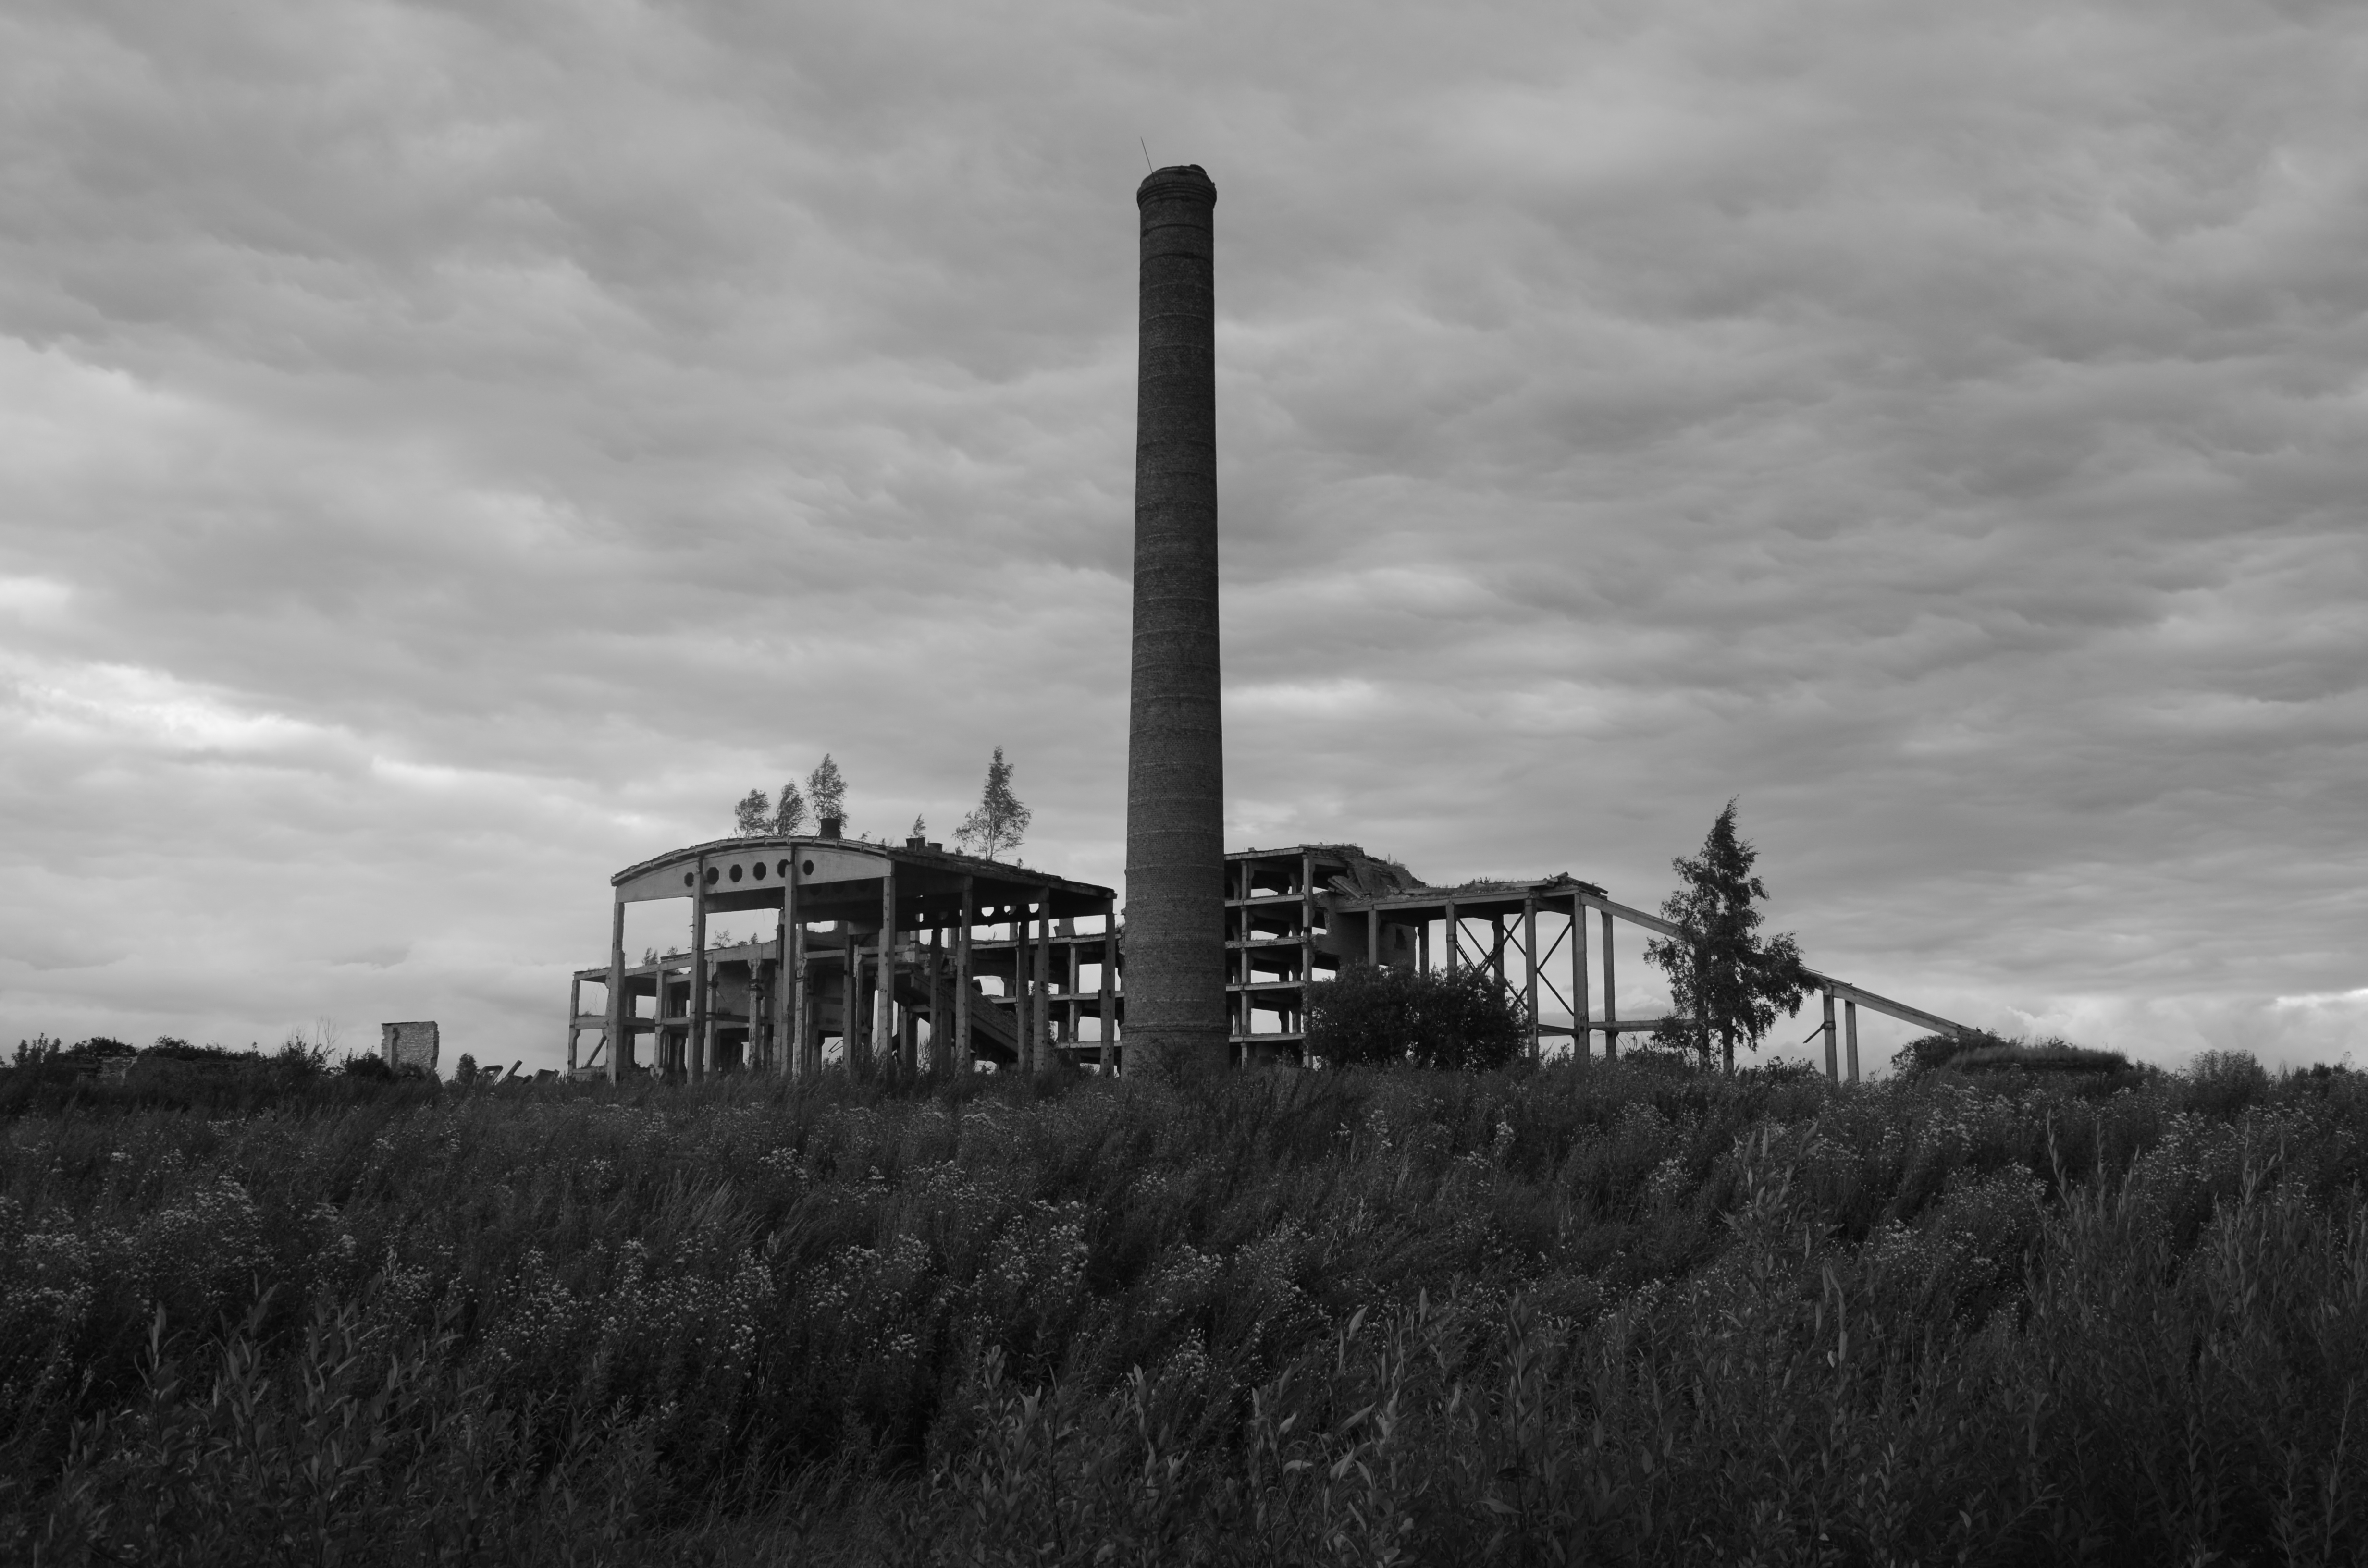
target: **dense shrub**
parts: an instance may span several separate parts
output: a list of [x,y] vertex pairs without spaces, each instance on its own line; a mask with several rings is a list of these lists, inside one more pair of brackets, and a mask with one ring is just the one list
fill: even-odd
[[10,1065],[14,1070],[53,1079],[90,1075],[103,1063],[138,1055],[138,1048],[106,1036],[94,1036],[70,1045],[44,1034],[29,1040],[19,1039]]
[[2259,1082],[2237,1106],[2220,1071],[2146,1078],[2100,1096],[2063,1074],[1932,1073],[1850,1090],[1770,1070],[1714,1075],[1626,1062],[1515,1074],[1263,1073],[1208,1083],[967,1084],[900,1096],[873,1085],[725,1082],[694,1089],[509,1084],[472,1095],[330,1074],[235,1117],[97,1099],[0,1120],[0,1557],[28,1562],[2349,1562],[2367,1554],[2368,1078],[2342,1072]]
[[1473,964],[1452,973],[1354,963],[1333,980],[1309,986],[1305,1039],[1309,1051],[1326,1066],[1412,1066],[1484,1072],[1511,1063],[1526,1046],[1528,1020],[1524,1002],[1486,968]]
[[1962,1073],[2026,1072],[2123,1076],[2139,1072],[2123,1053],[2077,1046],[2054,1037],[2043,1040],[2009,1040],[1984,1031],[1969,1031],[1958,1035],[1932,1034],[1910,1041],[1893,1056],[1892,1066],[1896,1074],[1907,1074],[1945,1067]]
[[2269,1074],[2249,1053],[2228,1051],[2208,1051],[2198,1054],[2185,1071],[2191,1085],[2189,1098],[2200,1108],[2225,1114],[2239,1110],[2266,1096],[2270,1087]]
[[245,1114],[303,1096],[328,1074],[326,1052],[295,1040],[268,1055],[253,1049],[235,1051],[165,1037],[144,1049],[102,1039],[61,1049],[51,1041],[20,1042],[14,1069],[0,1074],[0,1117],[57,1112],[71,1108],[97,1113],[149,1107]]
[[2118,1074],[2133,1071],[2131,1062],[2119,1052],[2074,1046],[2056,1039],[2034,1044],[2019,1042],[1964,1050],[1949,1059],[1948,1067],[1965,1073],[2016,1071],[2029,1072]]
[[214,1044],[198,1045],[176,1037],[161,1036],[141,1054],[150,1061],[180,1061],[231,1065],[254,1058],[255,1051],[234,1051]]
[[1912,1040],[1893,1055],[1890,1065],[1895,1074],[1904,1075],[1941,1067],[1962,1053],[1969,1051],[2008,1049],[2014,1043],[1987,1031],[1971,1030],[1963,1034],[1933,1033]]

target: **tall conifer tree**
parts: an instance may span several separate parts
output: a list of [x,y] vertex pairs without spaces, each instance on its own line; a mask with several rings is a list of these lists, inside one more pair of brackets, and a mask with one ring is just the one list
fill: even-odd
[[1696,856],[1672,861],[1681,884],[1661,905],[1662,916],[1680,929],[1675,937],[1655,938],[1646,945],[1646,958],[1669,977],[1673,1014],[1685,1020],[1677,1031],[1661,1030],[1660,1042],[1692,1050],[1707,1066],[1714,1037],[1722,1046],[1725,1068],[1732,1073],[1737,1042],[1755,1051],[1781,1010],[1796,1015],[1806,990],[1806,975],[1795,938],[1789,933],[1762,938],[1758,930],[1762,917],[1755,905],[1769,895],[1753,870],[1758,852],[1736,833],[1736,802],[1731,799],[1717,818]]

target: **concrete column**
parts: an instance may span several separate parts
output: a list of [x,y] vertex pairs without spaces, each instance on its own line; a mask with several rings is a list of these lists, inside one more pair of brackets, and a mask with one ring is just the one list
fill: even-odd
[[1606,1060],[1617,1059],[1618,1044],[1613,931],[1613,918],[1609,910],[1600,911],[1602,945],[1602,974],[1604,996],[1603,1018],[1605,1025]]
[[1583,1069],[1590,1059],[1591,1045],[1588,1025],[1591,1006],[1588,994],[1588,974],[1586,905],[1582,898],[1574,893],[1571,902],[1569,939],[1571,944],[1571,1003],[1574,1015],[1574,1061]]
[[719,1054],[718,1046],[719,1021],[716,1006],[716,993],[720,988],[720,977],[712,964],[706,977],[706,994],[703,999],[704,1023],[698,1032],[697,1055],[694,1063],[694,1074],[701,1080],[718,1070]]
[[899,1046],[895,1025],[894,976],[896,932],[896,881],[893,862],[884,870],[882,884],[882,905],[871,1043],[883,1067],[892,1064]]
[[1019,996],[1017,1019],[1022,1071],[1032,1075],[1042,1071],[1046,1065],[1041,1047],[1040,1014],[1043,1010],[1036,964],[1038,934],[1033,907],[1024,896],[1017,906],[1014,932],[1018,945],[1015,951],[1015,981]]
[[930,1070],[932,1076],[942,1077],[951,1071],[951,1060],[948,1049],[950,1035],[944,967],[944,929],[941,914],[931,926],[928,956],[929,994],[928,1021],[930,1035]]
[[1250,984],[1254,977],[1248,943],[1252,940],[1252,918],[1247,901],[1250,897],[1251,878],[1249,862],[1229,863],[1232,896],[1244,902],[1228,912],[1228,940],[1227,967],[1229,992],[1228,1029],[1228,1061],[1232,1056],[1235,1036],[1246,1040],[1251,1029],[1252,1016]]
[[607,1076],[612,1085],[619,1080],[620,1065],[631,1053],[631,1003],[627,989],[624,941],[625,904],[620,896],[613,904],[607,1016],[608,1057]]
[[694,1083],[704,1076],[703,1048],[709,1022],[709,985],[710,967],[707,956],[707,865],[702,856],[694,867],[691,983],[687,1010],[691,1014],[684,1046],[686,1075]]
[[1116,987],[1118,940],[1115,900],[1104,900],[1102,910],[1104,931],[1099,992],[1100,1039],[1099,1063],[1105,1075],[1118,1070],[1114,1043],[1117,1038]]
[[988,906],[1005,917],[994,924],[1008,927],[1011,949],[1011,975],[1007,994],[1011,998],[1010,1016],[1012,1020],[1015,1057],[1012,1071],[1024,1076],[1030,1071],[1027,1019],[1022,911],[1015,906]]
[[861,959],[860,939],[850,925],[844,934],[844,958],[842,1018],[842,1068],[851,1074],[858,1070],[861,1055]]
[[1035,983],[1033,912],[1030,903],[1023,897],[1015,908],[1015,983],[1019,1000],[1016,1016],[1022,1069],[1031,1074],[1042,1070],[1043,1064],[1037,1048],[1037,1014],[1039,1007],[1039,989]]
[[955,948],[954,1038],[952,1058],[955,1073],[966,1075],[973,1070],[972,1030],[972,932],[976,915],[973,879],[966,874],[962,881],[961,925],[957,927]]
[[[766,973],[762,1024],[765,1040],[764,1051],[759,1065],[766,1074],[787,1076],[788,1071],[788,1031],[781,993],[787,983],[787,965],[780,964],[777,953],[764,963]],[[772,945],[777,950],[780,944],[778,937]]]
[[1522,914],[1522,937],[1525,971],[1525,994],[1529,1017],[1529,1056],[1534,1062],[1541,1055],[1541,1040],[1537,1021],[1538,994],[1537,903],[1533,893],[1524,896]]
[[1017,1054],[1016,1068],[1024,1076],[1034,1073],[1028,958],[1027,906],[1023,899],[1012,906],[1008,922],[1013,946],[1012,984],[1014,1037]]
[[1141,246],[1139,366],[1127,827],[1128,1004],[1133,1042],[1174,1072],[1218,1071],[1227,1062],[1222,711],[1218,603],[1218,517],[1213,335],[1212,184],[1196,165],[1156,170],[1137,189]]
[[1459,972],[1461,960],[1460,925],[1456,904],[1451,900],[1446,903],[1444,922],[1445,959],[1445,973],[1452,980]]
[[[1231,958],[1234,980],[1238,988],[1231,992],[1232,1006],[1229,1017],[1231,1035],[1242,1037],[1245,1041],[1251,1031],[1253,1018],[1251,984],[1254,975],[1249,950],[1247,912],[1244,911],[1242,946],[1233,951]],[[1233,1045],[1229,1035],[1228,1051],[1230,1060]]]
[[650,1058],[647,1067],[651,1073],[662,1077],[666,1069],[665,1015],[666,994],[666,960],[660,960],[653,967],[653,1025],[649,1032]]
[[797,1053],[798,1044],[792,1029],[795,1015],[792,960],[794,942],[791,923],[791,885],[785,878],[783,887],[783,906],[775,946],[774,980],[768,997],[773,1055],[768,1066],[777,1074],[789,1077],[798,1071]]
[[1857,1004],[1854,999],[1847,999],[1844,1004],[1846,1060],[1848,1081],[1855,1085],[1860,1080]]
[[769,1061],[770,1040],[769,1035],[769,991],[764,977],[764,959],[754,955],[746,960],[748,969],[746,1040],[740,1069],[744,1073],[761,1072]]
[[1829,987],[1822,992],[1822,1022],[1821,1032],[1823,1039],[1826,1064],[1829,1081],[1838,1083],[1839,1079],[1836,1031],[1835,994]]
[[1069,997],[1054,1011],[1052,1030],[1054,1044],[1077,1044],[1077,922],[1074,916],[1053,922],[1052,989],[1058,997]]
[[813,1059],[812,1009],[808,989],[807,959],[802,894],[802,868],[798,847],[792,844],[782,915],[783,947],[791,1037],[790,1071],[800,1078],[810,1074],[816,1064]]
[[1053,921],[1051,914],[1051,889],[1042,891],[1034,925],[1031,971],[1035,997],[1033,1020],[1037,1072],[1049,1071],[1053,1061],[1050,948]]
[[1314,915],[1315,906],[1313,881],[1315,863],[1313,856],[1303,854],[1300,874],[1300,960],[1296,1014],[1291,1027],[1303,1035],[1300,1050],[1301,1062],[1306,1062],[1304,1036],[1310,987],[1315,978]]

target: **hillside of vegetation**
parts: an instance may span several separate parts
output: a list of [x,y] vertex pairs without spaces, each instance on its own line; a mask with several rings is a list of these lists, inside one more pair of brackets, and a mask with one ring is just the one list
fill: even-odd
[[1276,1072],[1186,1088],[1097,1081],[912,1090],[725,1082],[700,1089],[517,1085],[471,1093],[277,1066],[211,1097],[199,1080],[0,1084],[0,1559],[21,1563],[1191,1562],[2329,1563],[2368,1557],[2368,1076],[2326,1070],[2272,1080],[2244,1058],[2209,1058],[2188,1074],[1936,1068],[1849,1091],[1780,1072],[1725,1077],[1648,1063],[1488,1074]]

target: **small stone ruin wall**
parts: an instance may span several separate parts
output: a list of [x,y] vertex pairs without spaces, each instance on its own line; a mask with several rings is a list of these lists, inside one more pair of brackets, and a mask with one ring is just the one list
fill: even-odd
[[395,1069],[416,1066],[432,1074],[438,1071],[439,1045],[438,1027],[435,1021],[384,1022],[381,1026],[381,1050],[383,1061]]

